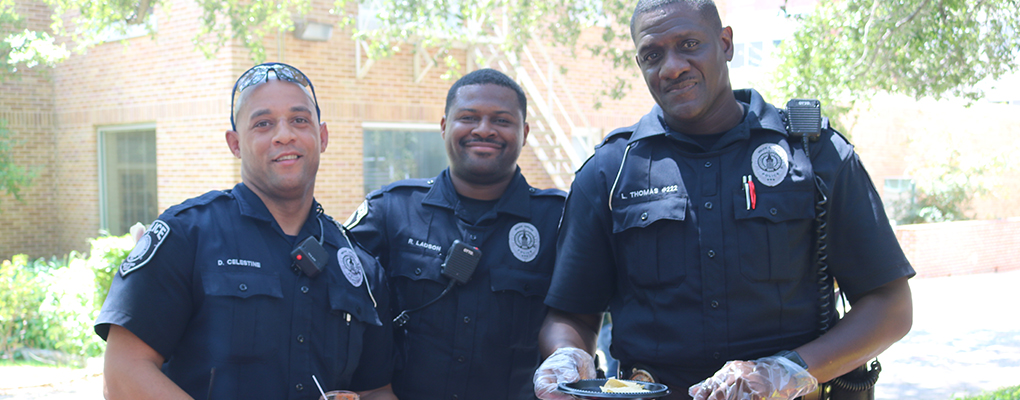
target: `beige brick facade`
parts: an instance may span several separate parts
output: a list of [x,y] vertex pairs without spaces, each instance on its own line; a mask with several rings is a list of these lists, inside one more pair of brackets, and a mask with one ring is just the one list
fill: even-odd
[[[225,146],[231,88],[236,77],[252,65],[246,49],[234,42],[211,61],[195,50],[192,41],[201,13],[190,0],[169,1],[173,10],[158,10],[158,38],[142,37],[100,45],[74,56],[54,69],[32,69],[19,73],[19,79],[0,84],[0,118],[6,119],[19,144],[15,160],[38,171],[34,185],[23,192],[24,203],[4,197],[0,206],[0,259],[20,252],[36,257],[88,250],[87,239],[99,235],[100,222],[98,133],[102,128],[141,124],[156,126],[158,206],[160,210],[210,190],[228,188],[240,180],[239,163]],[[289,33],[265,38],[267,59],[296,65],[312,78],[331,139],[321,161],[315,196],[330,214],[343,220],[363,199],[362,138],[364,123],[433,124],[437,136],[447,89],[452,82],[441,78],[443,66],[434,67],[416,84],[412,46],[403,44],[401,54],[375,62],[364,78],[356,78],[356,52],[349,31],[335,30],[329,42],[301,41]],[[971,108],[940,104],[918,108],[916,104],[895,100],[880,104],[853,128],[852,138],[880,191],[884,178],[903,175],[910,132],[948,128],[973,133],[975,149],[1020,148],[1020,121],[1013,117],[1016,107],[987,105]],[[580,125],[583,120],[600,135],[637,121],[653,104],[641,78],[632,77],[630,94],[622,101],[603,99],[604,109],[592,108],[605,77],[616,74],[611,67],[580,50],[575,57],[567,51],[534,45],[528,47],[539,66],[523,61],[532,79],[537,80],[546,56],[567,69],[564,82],[552,84],[570,118]],[[974,203],[978,217],[999,218],[1018,215],[1011,205],[1020,193],[1014,188]],[[530,145],[518,161],[532,186],[555,186]],[[50,13],[41,2],[18,2],[18,12],[29,19],[32,29],[46,29]],[[326,12],[331,1],[316,0],[308,19],[326,24],[337,20]],[[541,124],[534,102],[529,102],[529,117],[534,132]],[[453,52],[463,65],[469,65],[464,49]],[[594,30],[584,33],[585,41],[596,41],[600,32]]]
[[[98,132],[103,128],[142,124],[156,126],[158,206],[160,210],[210,190],[229,188],[240,180],[239,163],[226,148],[223,134],[229,127],[230,90],[236,77],[252,65],[246,49],[235,43],[210,60],[194,49],[192,41],[201,11],[190,1],[171,1],[171,12],[158,11],[158,39],[147,36],[98,45],[84,54],[76,54],[52,70],[22,72],[20,81],[3,83],[0,114],[24,142],[16,156],[19,163],[38,167],[39,175],[20,203],[4,197],[0,217],[0,259],[20,252],[36,257],[88,250],[87,239],[100,234]],[[447,90],[453,82],[442,79],[443,65],[433,67],[419,83],[415,83],[411,45],[390,59],[376,61],[363,79],[356,78],[355,42],[349,39],[350,31],[335,31],[328,42],[301,41],[289,33],[265,38],[267,59],[295,65],[311,77],[331,139],[317,175],[316,197],[330,214],[342,220],[363,200],[362,123],[400,123],[433,124],[437,136]],[[594,93],[603,77],[613,74],[612,68],[582,57],[573,60],[566,52],[548,49],[552,58],[569,69],[565,83],[555,91],[563,98],[570,92],[593,127],[602,133],[637,120],[653,104],[639,79],[632,81],[637,90],[624,101],[606,101],[604,111],[593,110]],[[532,185],[545,188],[555,186],[534,153],[526,148],[518,162]],[[34,29],[45,29],[49,11],[34,3],[19,8],[20,14],[32,17]],[[333,24],[337,19],[325,12],[333,2],[315,1],[309,20]],[[529,122],[538,121],[534,104],[529,104]],[[464,50],[454,54],[464,66],[468,64]]]

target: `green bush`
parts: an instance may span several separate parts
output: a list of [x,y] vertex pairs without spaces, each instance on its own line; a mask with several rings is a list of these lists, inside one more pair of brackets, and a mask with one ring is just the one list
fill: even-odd
[[101,355],[105,347],[104,342],[93,332],[93,324],[104,301],[117,268],[130,251],[134,243],[128,234],[120,237],[101,237],[90,240],[92,248],[87,259],[73,252],[63,259],[56,258],[31,260],[25,255],[17,255],[3,262],[0,268],[0,336],[0,358],[13,358],[16,350],[23,347],[54,350],[70,355],[79,360],[90,357]]
[[988,392],[983,392],[977,395],[960,398],[960,400],[1020,400],[1020,386],[1013,386],[1011,387],[1006,387]]

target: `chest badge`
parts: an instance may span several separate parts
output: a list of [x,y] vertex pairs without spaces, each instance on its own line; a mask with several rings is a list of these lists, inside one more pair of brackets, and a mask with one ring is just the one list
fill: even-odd
[[780,145],[773,143],[764,143],[756,148],[751,157],[751,164],[754,175],[761,183],[772,188],[784,180],[789,170],[789,156],[786,150]]
[[122,277],[143,266],[152,259],[158,249],[170,232],[169,226],[164,222],[160,220],[155,220],[138,241],[135,246],[122,263],[119,268]]
[[509,235],[509,246],[512,253],[517,259],[523,262],[529,262],[535,259],[539,253],[540,245],[540,236],[536,226],[526,222],[516,223],[510,230]]
[[364,279],[363,268],[360,260],[352,249],[344,247],[338,250],[337,257],[341,270],[348,281],[355,287],[360,287]]

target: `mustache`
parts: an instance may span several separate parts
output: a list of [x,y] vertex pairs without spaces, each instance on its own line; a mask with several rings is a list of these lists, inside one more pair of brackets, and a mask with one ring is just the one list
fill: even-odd
[[467,145],[473,143],[487,143],[494,144],[502,146],[505,146],[505,142],[492,138],[469,137],[460,141],[460,145]]

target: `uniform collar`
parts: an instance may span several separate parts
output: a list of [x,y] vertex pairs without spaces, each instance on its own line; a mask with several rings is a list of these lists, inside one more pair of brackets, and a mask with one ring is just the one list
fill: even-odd
[[[240,214],[243,216],[264,221],[270,224],[283,234],[282,230],[262,200],[248,187],[243,182],[235,185],[232,191],[237,202]],[[319,203],[313,199],[309,214],[298,236],[299,240],[302,240],[308,236],[314,236],[319,239],[322,239],[318,219],[322,218],[322,231],[328,231],[331,223],[325,216],[317,217],[317,210]],[[326,241],[334,245],[339,244],[332,235],[326,235]]]
[[[500,198],[495,207],[496,213],[506,213],[525,218],[530,218],[530,197],[531,189],[518,166],[514,175],[505,192]],[[423,200],[423,204],[446,208],[452,210],[456,210],[459,199],[450,177],[450,171],[448,167],[434,179],[434,183]]]
[[[765,102],[762,96],[754,89],[733,90],[735,98],[749,108],[742,122],[725,134],[717,147],[721,147],[731,142],[748,139],[750,135],[750,131],[763,129],[772,130],[787,136],[785,125],[779,112],[771,105]],[[632,143],[653,136],[666,135],[676,139],[683,140],[681,135],[669,129],[665,122],[663,111],[657,103],[648,114],[644,115],[635,127],[628,143]]]

